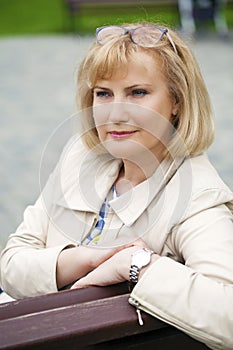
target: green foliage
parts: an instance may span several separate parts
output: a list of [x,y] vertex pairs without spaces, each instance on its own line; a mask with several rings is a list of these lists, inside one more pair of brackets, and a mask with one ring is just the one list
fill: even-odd
[[[177,10],[172,6],[165,5],[161,6],[154,5],[145,1],[141,1],[142,5],[137,3],[133,4],[103,4],[83,4],[78,15],[71,19],[65,4],[65,0],[0,0],[0,36],[19,35],[33,35],[56,34],[69,33],[75,28],[76,32],[83,34],[93,33],[95,28],[99,26],[111,24],[119,24],[127,22],[144,21],[160,22],[174,26],[179,25],[179,15]],[[233,28],[233,6],[231,6],[225,11],[227,20],[229,26]]]
[[80,11],[80,15],[75,17],[74,26],[79,32],[93,32],[94,28],[105,25],[113,24],[118,24],[134,22],[141,21],[147,21],[163,23],[168,24],[171,26],[177,26],[179,22],[179,15],[177,11],[174,11],[174,7],[168,6],[159,7],[150,3],[143,5],[134,5],[125,3],[127,4],[115,5],[111,4],[107,6],[102,4],[95,6],[88,4],[83,5]]
[[63,9],[61,5],[61,1],[57,0],[0,0],[0,35],[11,35],[32,34],[36,34],[57,33],[62,32],[63,20]]
[[75,30],[80,33],[93,33],[94,29],[99,26],[108,24],[130,22],[142,20],[146,20],[163,22],[172,25],[176,25],[179,20],[178,14],[166,6],[159,8],[150,4],[141,5],[113,4],[97,4],[93,5],[87,4],[83,4],[78,15],[74,17],[74,21],[72,21],[69,14],[66,6],[64,0],[0,0],[0,35],[32,35],[68,33],[75,27]]

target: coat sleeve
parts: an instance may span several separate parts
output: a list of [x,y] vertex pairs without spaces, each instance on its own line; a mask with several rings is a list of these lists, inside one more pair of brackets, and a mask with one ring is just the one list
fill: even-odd
[[46,247],[47,236],[49,221],[49,213],[52,201],[53,193],[53,188],[57,170],[55,170],[49,179],[43,191],[35,205],[27,207],[24,213],[24,219],[22,223],[14,234],[10,235],[6,248],[2,251],[0,263],[0,284],[2,289],[11,296],[16,299],[35,296],[55,292],[57,291],[56,276],[56,266],[58,257],[61,251],[70,245],[63,242],[59,245],[51,247]]
[[174,326],[213,349],[220,349],[229,350],[233,348],[233,232],[232,214],[225,204],[202,211],[191,217],[175,228],[169,238],[168,243],[184,263],[182,264],[167,257],[162,257],[149,267],[136,286],[131,294],[130,303],[160,319]]

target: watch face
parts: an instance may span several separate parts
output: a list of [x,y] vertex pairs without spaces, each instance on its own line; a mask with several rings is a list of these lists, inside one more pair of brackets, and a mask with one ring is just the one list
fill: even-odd
[[144,249],[143,249],[136,252],[132,255],[132,265],[136,265],[138,268],[142,268],[142,267],[147,265],[150,261],[152,252],[148,250]]

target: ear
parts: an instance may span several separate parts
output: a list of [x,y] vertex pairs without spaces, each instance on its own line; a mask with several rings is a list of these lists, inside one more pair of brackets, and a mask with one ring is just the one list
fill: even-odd
[[177,115],[179,108],[179,103],[174,99],[173,101],[172,114],[172,115],[176,116],[174,115]]

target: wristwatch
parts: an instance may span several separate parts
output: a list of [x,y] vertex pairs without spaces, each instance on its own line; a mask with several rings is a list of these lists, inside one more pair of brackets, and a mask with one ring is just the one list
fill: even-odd
[[141,269],[149,264],[151,260],[151,256],[154,252],[153,251],[146,248],[142,248],[144,249],[139,250],[132,254],[130,271],[129,276],[129,284],[130,290],[132,290],[138,281],[139,274]]

